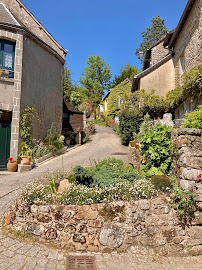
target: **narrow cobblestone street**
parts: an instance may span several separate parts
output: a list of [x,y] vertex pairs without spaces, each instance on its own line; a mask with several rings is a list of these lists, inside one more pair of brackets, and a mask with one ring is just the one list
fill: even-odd
[[[67,253],[62,250],[60,250],[37,243],[28,243],[26,239],[18,239],[14,237],[4,235],[0,229],[0,270],[59,270],[66,269],[66,257]],[[95,256],[97,268],[99,270],[173,270],[197,270],[202,269],[202,256],[198,257],[170,258],[155,256],[148,256],[137,254],[120,254],[114,253],[110,254],[92,253],[87,253]],[[65,154],[63,157],[64,168],[69,171],[71,167],[79,164],[84,165],[88,165],[94,159],[115,156],[119,158],[123,158],[127,163],[127,155],[112,155],[115,153],[123,153],[128,154],[128,148],[121,146],[119,137],[109,129],[97,127],[97,134],[92,137],[92,141]],[[2,217],[6,210],[14,201],[20,191],[21,187],[47,171],[48,167],[52,171],[57,170],[62,168],[62,157],[61,156],[51,160],[30,172],[22,174],[10,174],[0,175],[0,182],[1,186],[0,195],[0,216]]]

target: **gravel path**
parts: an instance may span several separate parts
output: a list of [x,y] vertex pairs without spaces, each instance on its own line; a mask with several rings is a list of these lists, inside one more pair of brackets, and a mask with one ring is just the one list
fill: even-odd
[[[12,204],[23,185],[35,179],[48,170],[52,171],[60,169],[64,167],[65,170],[69,170],[76,165],[88,165],[95,159],[100,159],[112,156],[123,159],[126,163],[128,160],[128,148],[121,145],[119,137],[114,132],[107,128],[101,127],[97,127],[97,133],[92,137],[92,141],[67,153],[62,157],[57,157],[49,161],[27,173],[20,174],[16,173],[12,174],[0,174],[0,215],[1,217],[8,207]],[[0,270],[53,270],[66,269],[66,255],[63,251],[44,246],[38,243],[31,244],[24,241],[20,241],[12,237],[3,235],[0,227]],[[202,256],[198,257],[178,258],[171,258],[148,256],[129,254],[95,254],[96,262],[98,270],[183,270],[197,270],[202,269]]]

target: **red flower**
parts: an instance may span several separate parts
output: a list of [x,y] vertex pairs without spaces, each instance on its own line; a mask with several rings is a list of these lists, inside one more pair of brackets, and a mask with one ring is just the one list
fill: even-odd
[[190,187],[190,191],[193,192],[194,191],[193,187]]
[[11,158],[9,158],[6,160],[12,161],[13,160],[12,156]]
[[170,180],[170,178],[168,177],[165,178],[168,180]]
[[185,199],[188,200],[188,198]]

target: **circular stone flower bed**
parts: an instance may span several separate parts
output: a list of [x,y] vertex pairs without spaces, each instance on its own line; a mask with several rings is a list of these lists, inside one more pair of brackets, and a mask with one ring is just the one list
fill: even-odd
[[201,203],[202,191],[201,181],[197,181],[199,194],[195,201],[195,185],[189,190],[182,190],[177,182],[165,176],[156,176],[150,180],[142,178],[130,165],[124,165],[122,161],[111,158],[97,162],[87,169],[80,166],[75,167],[71,173],[59,172],[54,175],[48,175],[43,177],[37,182],[32,183],[23,189],[20,197],[12,207],[6,218],[6,226],[22,234],[34,235],[40,241],[51,243],[55,246],[68,250],[75,251],[108,252],[114,251],[121,252],[133,252],[176,256],[197,255],[202,254],[202,207]]
[[22,233],[26,232],[38,238],[38,240],[45,241],[49,243],[53,243],[57,247],[73,251],[109,252],[113,251],[122,252],[132,252],[167,255],[175,256],[198,255],[202,253],[202,220],[196,219],[192,221],[193,226],[183,228],[174,209],[168,206],[169,197],[163,195],[152,199],[142,199],[134,201],[116,201],[109,203],[105,203],[79,206],[75,205],[36,204],[38,203],[27,206],[17,202],[14,209],[10,212],[11,216],[10,226],[14,230]]

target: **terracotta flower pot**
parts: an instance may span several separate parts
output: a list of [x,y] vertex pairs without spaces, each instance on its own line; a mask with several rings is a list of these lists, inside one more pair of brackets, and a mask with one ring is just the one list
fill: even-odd
[[30,165],[31,160],[32,159],[25,156],[24,157],[23,155],[22,160],[23,165]]
[[10,162],[10,160],[7,164],[7,168],[9,172],[16,172],[17,171],[18,163],[16,161]]
[[66,146],[69,146],[70,145],[70,141],[71,140],[67,139],[65,141]]

